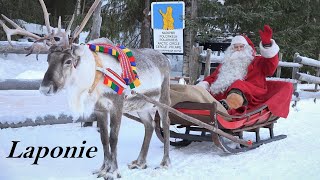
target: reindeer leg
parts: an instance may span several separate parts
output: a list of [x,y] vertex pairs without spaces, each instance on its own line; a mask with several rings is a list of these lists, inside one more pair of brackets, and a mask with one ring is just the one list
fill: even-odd
[[160,164],[160,167],[167,168],[170,166],[169,148],[170,144],[169,140],[170,136],[169,127],[170,124],[168,116],[168,111],[161,108],[159,108],[159,115],[162,123],[164,139],[164,153],[163,158]]
[[110,167],[107,172],[107,173],[104,177],[104,178],[109,180],[117,178],[121,178],[121,176],[119,172],[118,173],[117,154],[117,149],[118,137],[121,123],[122,113],[123,103],[123,99],[117,98],[113,101],[116,102],[117,102],[112,108],[110,112],[110,147],[111,151],[110,158]]
[[145,134],[142,147],[139,155],[137,159],[137,160],[132,161],[128,166],[130,169],[143,169],[147,168],[146,161],[146,159],[148,152],[151,139],[154,129],[154,124],[153,119],[150,114],[149,112],[145,113],[141,113],[143,112],[139,113],[138,114],[141,120],[144,125],[145,129]]
[[[170,144],[169,137],[170,139],[170,132],[169,128],[170,124],[170,120],[168,116],[168,112],[166,109],[162,108],[158,108],[159,115],[161,120],[163,129],[164,137],[164,154],[161,164],[160,162],[160,167],[167,168],[170,166],[169,148]],[[168,105],[170,104],[169,83],[169,77],[165,77],[163,82],[162,83],[161,95],[159,101],[161,103]]]
[[102,165],[100,169],[94,172],[93,174],[98,174],[98,177],[103,177],[106,175],[110,168],[110,164],[111,156],[109,148],[109,144],[108,125],[108,112],[106,111],[104,112],[100,111],[96,111],[95,113],[97,117],[97,120],[100,126],[100,136],[104,152],[104,160]]

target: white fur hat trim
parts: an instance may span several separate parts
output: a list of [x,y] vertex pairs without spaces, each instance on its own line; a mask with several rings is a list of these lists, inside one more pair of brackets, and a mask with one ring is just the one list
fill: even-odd
[[240,35],[238,35],[234,37],[231,42],[231,45],[236,44],[241,44],[248,45],[248,43],[244,37]]

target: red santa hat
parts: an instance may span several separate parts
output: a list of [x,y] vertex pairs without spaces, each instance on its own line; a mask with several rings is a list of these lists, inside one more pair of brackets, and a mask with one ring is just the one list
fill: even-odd
[[253,52],[254,56],[256,52],[255,49],[253,42],[245,35],[238,35],[234,37],[231,42],[231,45],[236,44],[240,44],[249,45],[251,46],[253,50]]

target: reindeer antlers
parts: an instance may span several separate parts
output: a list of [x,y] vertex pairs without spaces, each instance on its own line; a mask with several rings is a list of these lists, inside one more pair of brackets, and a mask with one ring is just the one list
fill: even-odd
[[12,26],[16,28],[17,29],[12,29],[8,28],[2,20],[0,20],[0,23],[2,26],[7,35],[7,39],[10,44],[11,45],[12,45],[11,40],[11,36],[14,35],[21,34],[19,35],[24,35],[34,38],[36,40],[40,39],[40,37],[23,29],[18,25],[4,15],[2,14],[1,14],[4,19],[12,25]]
[[[78,37],[80,33],[83,29],[94,11],[100,2],[102,0],[95,0],[95,1],[89,10],[82,22],[80,26],[76,28],[72,38],[69,42],[68,37],[68,35],[72,33],[70,31],[74,18],[74,13],[71,20],[67,28],[64,33],[61,30],[61,17],[59,17],[58,28],[57,32],[56,32],[51,28],[49,18],[49,14],[47,10],[46,6],[43,0],[39,0],[40,3],[43,11],[45,23],[47,30],[48,34],[46,36],[42,37],[39,36],[21,28],[21,27],[8,18],[6,16],[2,15],[3,18],[12,25],[15,29],[11,29],[6,26],[4,22],[0,20],[0,24],[3,28],[6,33],[8,41],[12,46],[11,40],[11,36],[13,35],[17,35],[18,34],[27,36],[32,38],[36,40],[35,41],[34,43],[30,48],[30,53],[32,53],[32,50],[39,45],[35,45],[36,43],[43,42],[43,46],[48,45],[48,46],[52,46],[53,44],[64,47],[66,48],[71,46],[73,42],[74,39]],[[55,40],[58,39],[60,40]]]
[[47,10],[46,6],[43,0],[39,0],[40,3],[44,14],[44,18],[48,33],[49,35],[51,32],[51,28],[49,18],[49,14]]

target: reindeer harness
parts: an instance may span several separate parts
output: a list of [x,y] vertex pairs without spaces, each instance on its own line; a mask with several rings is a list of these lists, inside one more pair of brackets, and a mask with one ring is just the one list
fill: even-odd
[[[107,86],[114,90],[117,94],[121,95],[128,86],[132,89],[140,85],[140,81],[137,74],[136,70],[136,66],[135,59],[130,49],[123,46],[114,46],[110,44],[87,44],[90,50],[92,50],[96,61],[96,68],[97,72],[96,73],[94,82],[92,86],[89,91],[90,94],[94,90],[98,83],[99,79],[101,79],[103,72],[104,78],[103,83]],[[122,71],[121,77],[119,75],[109,68],[103,68],[102,65],[101,60],[98,56],[96,52],[106,53],[113,56],[119,60]]]

